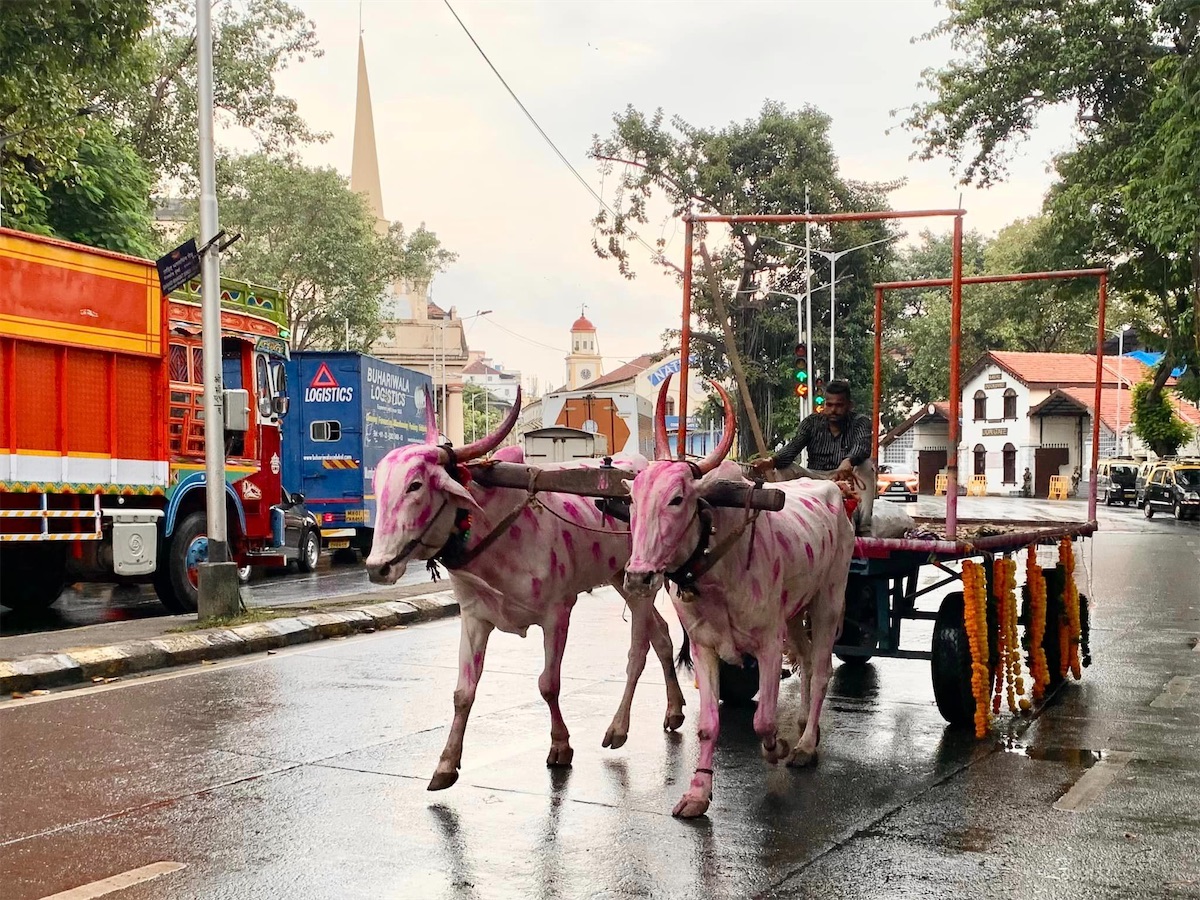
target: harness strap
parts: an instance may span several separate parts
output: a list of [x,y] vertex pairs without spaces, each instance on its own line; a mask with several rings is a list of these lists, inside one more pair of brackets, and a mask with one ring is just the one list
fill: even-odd
[[709,544],[710,536],[713,532],[711,507],[702,498],[698,504],[698,514],[701,519],[701,536],[696,548],[681,568],[673,572],[666,573],[666,577],[676,584],[682,590],[692,590],[696,581],[713,568],[718,561],[734,547],[748,528],[753,529],[760,510],[747,510],[748,516],[717,544],[710,548]]
[[449,541],[437,558],[447,569],[452,570],[464,567],[485,552],[500,536],[504,534],[523,512],[532,505],[539,505],[535,483],[537,471],[531,472],[525,500],[505,517],[473,547],[448,554],[445,548],[451,546]]

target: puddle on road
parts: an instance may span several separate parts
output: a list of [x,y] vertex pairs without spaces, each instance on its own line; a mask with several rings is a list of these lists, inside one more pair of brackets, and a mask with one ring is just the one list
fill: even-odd
[[1107,751],[1081,748],[1045,747],[1032,747],[1014,743],[1004,747],[1005,752],[1022,755],[1034,760],[1058,762],[1083,768],[1090,768],[1103,759]]

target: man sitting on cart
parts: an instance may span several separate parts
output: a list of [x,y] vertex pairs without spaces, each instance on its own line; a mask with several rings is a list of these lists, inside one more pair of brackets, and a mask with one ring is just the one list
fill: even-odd
[[[876,484],[874,460],[870,459],[871,441],[869,418],[854,411],[848,381],[836,378],[826,386],[824,411],[809,415],[801,423],[795,437],[780,451],[772,456],[752,462],[751,466],[756,473],[763,474],[775,470],[779,481],[807,477],[845,482],[859,490],[860,498],[855,514],[856,530],[860,533],[870,533]],[[808,448],[808,468],[800,466],[795,462],[801,451]]]

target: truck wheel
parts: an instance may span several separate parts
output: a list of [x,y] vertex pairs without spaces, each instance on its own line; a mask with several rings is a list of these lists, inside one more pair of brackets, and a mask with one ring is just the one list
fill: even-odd
[[48,609],[59,599],[65,587],[66,545],[62,544],[50,544],[44,545],[24,544],[5,546],[0,552],[0,603],[17,612],[36,613]]
[[299,544],[299,552],[297,562],[298,571],[302,573],[310,573],[315,570],[319,559],[320,549],[320,542],[316,535],[310,530],[306,530],[301,537]]
[[162,557],[160,566],[155,574],[154,585],[160,600],[170,611],[179,614],[196,612],[198,604],[198,564],[208,560],[208,542],[206,532],[206,518],[203,512],[198,511],[189,514],[178,524]]

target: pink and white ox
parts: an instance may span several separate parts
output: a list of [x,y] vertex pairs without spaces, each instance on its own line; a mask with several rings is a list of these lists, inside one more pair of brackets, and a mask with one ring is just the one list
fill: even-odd
[[[469,481],[462,463],[485,455],[498,446],[516,422],[520,407],[519,398],[497,432],[454,451],[436,445],[437,430],[432,418],[432,403],[427,403],[427,443],[392,450],[376,469],[377,522],[367,568],[373,583],[395,583],[411,560],[440,559],[446,565],[461,612],[459,668],[450,733],[428,789],[450,788],[458,778],[466,724],[483,670],[487,642],[493,629],[524,636],[531,625],[542,627],[546,665],[537,683],[551,716],[551,744],[547,766],[570,766],[574,754],[559,706],[560,674],[571,612],[580,592],[611,583],[625,597],[633,614],[625,693],[602,742],[605,747],[620,748],[627,739],[633,693],[652,644],[664,670],[668,698],[663,728],[674,731],[682,725],[684,699],[673,667],[671,638],[666,624],[653,605],[653,595],[632,597],[623,588],[622,573],[631,551],[627,524],[602,514],[591,499],[567,494],[539,493],[533,503],[527,491],[484,487]],[[520,447],[501,449],[494,458],[511,462],[524,461]],[[645,468],[645,457],[624,464]]]
[[[728,396],[717,386],[725,405],[725,430],[718,448],[698,465],[670,460],[663,413],[664,383],[656,412],[656,459],[633,480],[631,515],[633,553],[626,567],[625,586],[630,593],[653,597],[668,575],[700,571],[694,581],[684,578],[685,589],[671,582],[670,596],[693,646],[701,704],[699,720],[700,759],[688,789],[674,808],[674,816],[695,817],[706,813],[711,800],[714,752],[719,730],[718,660],[740,666],[744,653],[757,658],[761,682],[753,727],[761,739],[764,758],[773,764],[805,765],[815,760],[821,709],[831,671],[832,650],[842,625],[847,577],[854,544],[853,528],[846,514],[840,489],[833,482],[807,479],[771,484],[787,496],[782,511],[761,513],[749,527],[744,509],[709,507],[704,502],[706,491],[719,481],[746,483],[737,464],[721,461],[731,446],[736,423]],[[794,751],[777,732],[778,677],[785,652],[802,663],[802,734]],[[721,555],[702,563],[705,547]],[[743,529],[726,551],[724,541]]]

